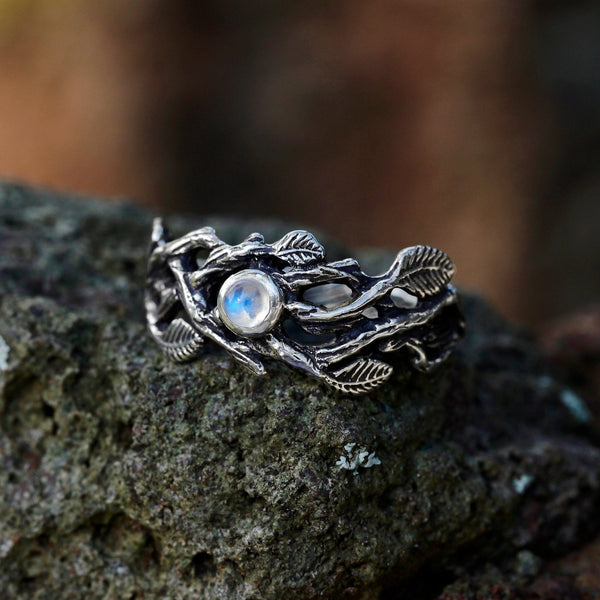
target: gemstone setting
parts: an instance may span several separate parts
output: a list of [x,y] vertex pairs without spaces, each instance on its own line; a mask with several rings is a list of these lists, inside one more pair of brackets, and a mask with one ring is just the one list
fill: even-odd
[[283,302],[280,290],[269,275],[257,269],[245,269],[229,277],[221,286],[217,300],[217,307],[220,318],[227,328],[237,334],[250,337],[266,333],[275,326],[281,314],[283,307]]

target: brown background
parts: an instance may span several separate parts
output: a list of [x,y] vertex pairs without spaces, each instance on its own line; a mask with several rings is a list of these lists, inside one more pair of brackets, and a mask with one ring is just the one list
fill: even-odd
[[183,0],[0,0],[0,176],[94,194],[127,196],[161,209],[284,217],[325,230],[350,244],[398,247],[425,242],[445,249],[457,263],[459,284],[486,292],[505,313],[534,325],[600,297],[600,6],[597,2],[500,2],[496,0],[349,0],[233,2],[212,0],[194,3]]

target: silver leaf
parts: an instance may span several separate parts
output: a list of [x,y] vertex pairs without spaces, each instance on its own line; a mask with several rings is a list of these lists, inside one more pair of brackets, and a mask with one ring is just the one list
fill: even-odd
[[393,371],[392,367],[386,363],[373,359],[367,359],[355,360],[349,365],[334,372],[328,379],[328,383],[339,390],[346,393],[359,394],[366,393],[376,388],[389,378]]
[[415,246],[404,250],[399,254],[394,267],[399,270],[399,275],[395,285],[421,298],[432,296],[442,291],[449,284],[454,272],[454,266],[452,261],[443,251],[427,246]]
[[153,336],[166,354],[174,361],[181,362],[191,359],[197,354],[197,350],[203,345],[203,337],[197,333],[193,327],[181,318],[177,318],[172,321],[164,332],[160,334],[153,332]]
[[324,260],[325,253],[323,248],[318,242],[313,235],[308,232],[301,230],[296,230],[287,234],[273,245],[276,256],[293,265],[297,266],[314,263]]

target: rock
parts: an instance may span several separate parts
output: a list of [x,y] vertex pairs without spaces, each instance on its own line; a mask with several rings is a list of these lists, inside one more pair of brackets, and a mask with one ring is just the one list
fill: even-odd
[[600,540],[596,540],[566,557],[544,564],[539,557],[526,550],[520,551],[512,560],[504,562],[501,566],[488,564],[472,573],[465,573],[446,587],[442,593],[438,596],[438,600],[464,600],[465,598],[487,600],[600,600],[600,573],[598,569],[600,558]]
[[[446,574],[430,580],[429,597],[435,597],[455,578],[456,569],[525,551],[543,558],[579,545],[600,524],[600,452],[564,398],[565,390],[532,340],[500,319],[481,299],[464,297],[469,332],[452,359],[430,376],[399,371],[388,384],[369,396],[348,397],[280,364],[269,364],[267,376],[257,378],[208,343],[202,360],[179,366],[168,361],[146,335],[143,308],[144,260],[152,215],[128,203],[84,200],[6,184],[0,190],[0,588],[9,598],[225,598],[229,599],[394,598],[398,592],[416,590],[431,573]],[[210,219],[222,237],[233,240],[257,229],[273,240],[290,227],[271,223]],[[173,217],[170,228],[181,233],[202,224],[197,219]],[[364,263],[377,264],[382,254],[365,254]],[[525,575],[536,561],[522,561]]]
[[542,334],[541,341],[545,352],[570,386],[583,398],[589,406],[591,412],[590,416],[598,439],[600,439],[600,305],[591,305],[546,326]]

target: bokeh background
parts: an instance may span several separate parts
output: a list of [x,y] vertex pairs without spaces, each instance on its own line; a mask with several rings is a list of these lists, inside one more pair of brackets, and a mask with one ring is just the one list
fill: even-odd
[[0,177],[96,195],[125,196],[162,210],[282,217],[327,231],[350,245],[398,247],[424,242],[445,249],[457,263],[459,283],[486,294],[509,316],[534,326],[600,298],[600,2],[594,1],[404,0],[261,0],[254,2],[163,0],[0,0]]

